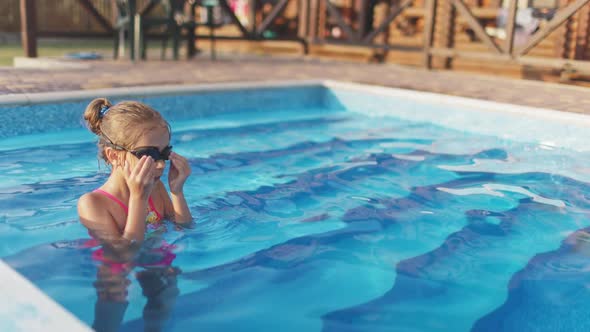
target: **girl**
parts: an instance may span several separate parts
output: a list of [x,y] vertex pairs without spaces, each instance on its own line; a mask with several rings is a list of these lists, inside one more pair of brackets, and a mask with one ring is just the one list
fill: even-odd
[[[191,172],[189,164],[185,158],[173,152],[169,144],[171,135],[170,126],[159,113],[143,103],[132,101],[121,102],[113,106],[106,98],[97,98],[88,105],[84,113],[84,118],[89,129],[99,137],[98,150],[99,155],[111,168],[111,173],[107,181],[99,188],[82,196],[78,202],[78,211],[81,222],[88,228],[90,234],[102,244],[106,254],[107,249],[115,255],[133,254],[129,247],[139,247],[146,238],[146,234],[162,228],[162,219],[167,219],[179,224],[188,224],[193,220],[183,192],[183,185]],[[169,195],[160,179],[166,164],[166,160],[171,160],[168,181],[170,191]],[[127,261],[126,257],[121,257],[122,261]]]

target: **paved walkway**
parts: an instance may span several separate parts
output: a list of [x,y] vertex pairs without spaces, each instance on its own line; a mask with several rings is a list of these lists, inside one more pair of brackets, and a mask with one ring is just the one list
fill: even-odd
[[37,92],[59,91],[147,85],[209,83],[222,82],[283,80],[302,79],[326,79],[348,81],[447,94],[581,113],[590,113],[590,89],[588,88],[533,81],[519,80],[447,71],[429,71],[389,64],[365,64],[294,57],[245,57],[219,60],[214,62],[204,57],[188,61],[154,61],[134,63],[126,61],[109,61],[83,62],[88,65],[88,69],[55,69],[51,70],[0,68],[0,95]]

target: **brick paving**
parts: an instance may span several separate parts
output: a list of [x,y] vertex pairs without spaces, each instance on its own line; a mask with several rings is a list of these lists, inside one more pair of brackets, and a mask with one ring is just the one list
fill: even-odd
[[0,68],[0,95],[39,92],[81,90],[116,87],[174,84],[187,84],[308,79],[329,79],[424,91],[496,101],[580,113],[590,113],[590,88],[535,81],[519,80],[500,77],[445,71],[432,71],[390,64],[371,64],[299,57],[269,56],[239,56],[212,61],[205,56],[190,60],[133,62],[108,60],[83,62],[88,65],[88,69],[53,69],[49,70],[35,69]]

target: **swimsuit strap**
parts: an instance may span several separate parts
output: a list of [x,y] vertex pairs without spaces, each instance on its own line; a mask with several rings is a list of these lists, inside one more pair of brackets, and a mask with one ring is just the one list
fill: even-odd
[[118,204],[124,209],[127,214],[128,212],[128,208],[126,204],[113,195],[101,189],[97,189],[93,191],[104,195]]
[[149,209],[155,213],[159,221],[163,220],[162,216],[161,215],[157,210],[155,207],[151,195],[148,200],[149,208]]
[[[126,204],[113,195],[101,189],[97,189],[93,191],[104,195],[118,204],[124,209],[127,214],[128,212],[128,208]],[[148,200],[149,207],[150,211],[153,211],[156,215],[159,221],[163,219],[160,213],[156,209],[151,196],[150,196]]]

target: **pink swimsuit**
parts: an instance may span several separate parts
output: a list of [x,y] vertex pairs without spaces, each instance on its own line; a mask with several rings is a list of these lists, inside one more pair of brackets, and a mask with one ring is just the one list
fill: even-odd
[[[150,250],[151,253],[156,253],[163,258],[162,259],[153,263],[142,264],[139,266],[170,266],[176,255],[170,251],[174,246],[174,245],[167,244],[164,240],[164,244],[161,247]],[[148,214],[146,218],[146,232],[148,232],[156,230],[163,226],[162,222],[163,218],[161,214],[155,208],[151,195],[148,201]],[[122,263],[109,260],[104,257],[104,252],[103,248],[100,248],[92,253],[92,258],[109,264],[114,271],[112,272],[118,272],[123,270],[128,263]],[[118,204],[128,213],[128,208],[126,204],[113,195],[101,189],[97,189],[93,191],[104,195]],[[91,242],[94,240],[95,245],[99,245],[98,240],[94,239],[89,241]],[[88,244],[89,247],[93,245]]]
[[[150,231],[156,229],[162,225],[161,220],[162,222],[163,218],[160,213],[156,210],[151,195],[148,200],[148,214],[146,220],[147,226]],[[127,214],[128,212],[128,208],[126,204],[113,195],[101,189],[97,189],[93,191],[104,195],[118,204],[124,209]]]

